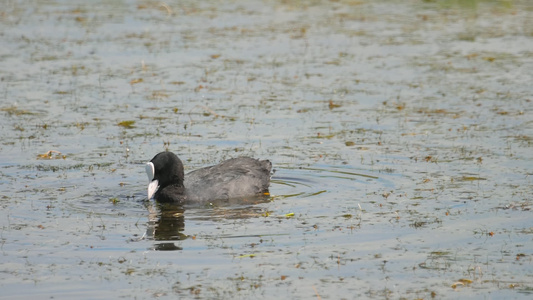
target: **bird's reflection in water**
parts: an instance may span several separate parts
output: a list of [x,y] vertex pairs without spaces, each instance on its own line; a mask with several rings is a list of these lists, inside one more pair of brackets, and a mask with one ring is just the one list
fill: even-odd
[[187,240],[190,236],[185,233],[186,209],[193,214],[189,215],[189,219],[201,220],[240,219],[251,218],[261,216],[265,209],[256,204],[270,202],[272,198],[268,195],[263,196],[243,199],[234,199],[221,201],[217,201],[202,205],[181,205],[170,203],[148,203],[149,217],[148,227],[145,238],[157,241],[153,246],[153,250],[166,251],[182,250],[183,248],[177,245],[174,241]]
[[183,249],[171,241],[183,240],[187,238],[187,235],[183,233],[185,226],[184,208],[180,205],[163,203],[155,203],[148,207],[150,214],[146,237],[158,241],[162,242],[154,244],[154,250],[166,251],[181,250]]

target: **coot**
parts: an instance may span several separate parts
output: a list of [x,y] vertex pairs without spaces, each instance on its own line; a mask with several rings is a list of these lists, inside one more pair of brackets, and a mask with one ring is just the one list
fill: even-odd
[[149,179],[148,192],[148,199],[154,198],[161,202],[188,203],[198,203],[216,200],[221,200],[254,196],[267,193],[270,182],[272,163],[267,160],[259,160],[247,157],[233,158],[214,166],[207,167],[193,171],[184,176],[184,169],[181,160],[173,152],[161,152],[146,164],[146,171]]

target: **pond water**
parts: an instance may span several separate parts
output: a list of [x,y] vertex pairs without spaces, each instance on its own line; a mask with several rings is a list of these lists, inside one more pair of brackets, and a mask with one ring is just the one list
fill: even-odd
[[[1,298],[18,299],[202,298],[381,299],[446,299],[531,298],[533,293],[533,178],[533,3],[526,1],[167,1],[6,1],[0,8],[0,209]],[[189,171],[234,157],[247,156],[272,160],[275,170],[268,198],[226,203],[213,202],[205,207],[180,207],[147,201],[144,163],[165,149],[179,154]]]

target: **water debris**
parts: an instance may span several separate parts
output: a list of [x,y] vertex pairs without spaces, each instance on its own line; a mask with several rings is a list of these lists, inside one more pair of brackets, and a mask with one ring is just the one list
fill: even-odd
[[438,162],[438,158],[430,155],[429,155],[425,157],[424,156],[424,160],[427,162],[437,163]]
[[272,213],[272,211],[266,211],[262,213],[261,216],[265,217],[269,217]]
[[135,126],[133,126],[135,123],[136,122],[132,120],[128,120],[126,121],[122,121],[117,124],[117,125],[128,129],[135,128]]
[[336,134],[323,134],[319,132],[318,132],[316,136],[316,138],[323,139],[321,138],[330,139],[336,136],[334,135]]
[[[532,31],[523,29],[530,19],[524,0],[512,1],[336,1],[261,1],[257,3],[208,1],[190,2],[142,0],[132,5],[117,5],[115,1],[103,1],[94,6],[66,1],[33,1],[30,15],[24,1],[9,1],[1,38],[7,51],[2,54],[0,116],[2,160],[0,166],[0,211],[4,221],[0,239],[3,273],[9,276],[1,291],[5,297],[72,294],[91,299],[102,295],[112,298],[248,298],[261,295],[288,298],[443,298],[455,292],[476,299],[488,294],[516,298],[533,293],[531,266],[533,150],[532,95],[528,83]],[[271,181],[271,195],[205,204],[167,205],[146,199],[143,166],[153,153],[169,149],[187,156],[185,172],[229,158],[248,156],[271,160],[278,170]],[[478,42],[457,41],[462,33]]]
[[133,79],[130,81],[130,85],[139,84],[137,83],[142,83],[143,81],[143,79],[141,78],[136,78],[138,79]]
[[316,192],[315,192],[308,195],[309,196],[314,196],[327,192],[327,190],[321,190]]
[[317,300],[321,300],[321,297],[317,290],[315,286],[313,285],[312,287],[316,295],[317,299]]
[[208,87],[203,85],[199,85],[193,90],[196,92],[198,92],[203,89],[207,88]]
[[67,95],[72,93],[69,91],[65,91],[59,90],[61,91],[56,91],[55,94],[62,95]]
[[457,282],[453,283],[451,287],[454,289],[455,289],[459,286],[465,286],[469,285],[474,281],[467,279],[459,279]]
[[[204,105],[196,105],[196,106],[192,108],[189,112],[189,116],[191,123],[195,120],[193,120],[191,115],[193,111],[193,110],[199,107],[203,109],[204,110],[203,115],[204,116],[209,116],[213,115],[216,118],[226,118],[226,116],[218,114],[215,111],[208,107]],[[234,118],[230,116],[230,120],[234,120]]]
[[400,111],[404,109],[405,109],[406,105],[405,103],[399,103],[397,105],[396,103],[396,108],[399,112]]
[[169,94],[164,90],[155,90],[157,91],[153,91],[150,97],[150,99],[155,100],[161,100],[169,97]]
[[133,268],[128,268],[124,273],[127,275],[132,275],[135,271],[135,269]]
[[343,105],[335,103],[331,100],[329,100],[329,109],[331,110],[335,108],[341,107]]
[[310,109],[308,108],[302,108],[304,109],[299,109],[298,108],[297,113],[305,113],[310,111]]
[[0,108],[0,111],[2,111],[6,112],[10,115],[20,116],[21,115],[33,115],[37,114],[33,112],[27,110],[19,109],[15,106],[10,106],[8,107]]
[[527,255],[523,253],[519,253],[516,255],[516,259],[517,261],[521,259],[521,258],[525,258],[526,256]]
[[442,222],[440,219],[436,218],[435,219],[426,221],[427,220],[417,221],[414,222],[408,225],[411,227],[416,228],[421,228],[427,226],[431,224],[441,224]]
[[62,158],[65,159],[66,157],[64,154],[62,157],[61,152],[54,150],[50,150],[46,152],[47,153],[37,155],[37,159],[58,159]]
[[166,11],[167,15],[167,16],[171,16],[173,14],[173,10],[172,9],[168,4],[164,2],[160,2],[159,5],[160,7]]
[[517,210],[528,211],[532,210],[531,203],[527,201],[523,201],[525,202],[521,202],[517,203],[513,202],[503,206],[498,206],[494,208],[496,209],[501,209],[505,210],[510,209]]
[[486,178],[474,176],[463,176],[458,180],[465,181],[476,181],[487,180]]
[[246,254],[242,255],[236,257],[238,258],[247,258],[245,257],[253,258],[257,255],[255,254]]

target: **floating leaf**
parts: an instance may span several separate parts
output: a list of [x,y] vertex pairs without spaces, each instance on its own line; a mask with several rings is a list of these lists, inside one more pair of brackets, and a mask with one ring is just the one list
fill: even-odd
[[457,282],[453,284],[450,286],[454,289],[456,289],[458,285],[464,285],[464,284],[460,282]]
[[118,126],[122,126],[122,127],[130,129],[130,128],[134,128],[133,124],[134,126],[135,121],[131,120],[126,120],[128,121],[122,121],[117,124]]
[[[38,154],[37,157],[39,159],[57,159],[62,158],[61,156],[61,152],[53,150],[50,150],[43,154]],[[55,153],[55,157],[54,155]],[[63,157],[64,159],[64,156]]]
[[463,181],[473,181],[482,180],[486,180],[486,178],[471,176],[464,176],[460,179]]
[[322,134],[319,132],[318,134],[317,132],[316,138],[323,138],[330,139],[334,137],[336,135],[334,134],[330,134],[326,135]]
[[139,79],[132,79],[130,82],[131,85],[138,84],[138,83],[142,83],[143,81],[143,79],[141,78],[137,78]]
[[247,254],[243,255],[237,257],[239,258],[243,258],[248,257],[252,258],[256,256],[255,254]]
[[72,93],[69,91],[56,91],[55,94],[61,95],[65,95],[70,94]]
[[466,285],[469,284],[471,284],[473,281],[469,279],[466,279],[462,278],[464,279],[459,279],[458,282],[460,282]]

